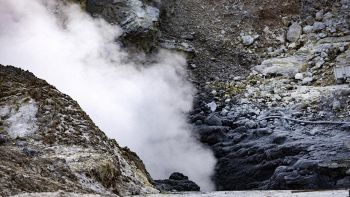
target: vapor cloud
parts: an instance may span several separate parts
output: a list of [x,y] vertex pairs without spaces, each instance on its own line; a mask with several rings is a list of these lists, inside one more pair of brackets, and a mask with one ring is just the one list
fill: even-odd
[[121,32],[119,27],[110,25],[100,19],[94,19],[82,12],[77,5],[64,5],[54,0],[0,0],[0,63],[17,66],[30,71],[54,85],[60,90],[72,96],[92,118],[97,125],[110,137],[115,139],[122,145],[130,147],[142,158],[151,174],[155,178],[167,178],[171,172],[178,171],[185,173],[205,190],[213,189],[210,179],[215,165],[215,160],[211,152],[204,148],[191,137],[190,126],[186,122],[186,114],[191,108],[193,88],[184,78],[186,74],[185,67],[186,62],[183,56],[165,51],[158,54],[156,63],[146,66],[128,62],[128,55],[114,42]]

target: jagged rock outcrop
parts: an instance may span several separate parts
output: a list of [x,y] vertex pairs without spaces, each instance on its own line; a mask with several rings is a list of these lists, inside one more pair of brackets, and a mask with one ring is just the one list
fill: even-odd
[[107,195],[119,195],[153,193],[158,191],[152,186],[152,180],[138,156],[127,148],[121,148],[116,141],[110,139],[94,124],[86,113],[82,111],[77,102],[48,84],[43,80],[36,78],[32,73],[10,66],[0,66],[0,195],[5,196],[28,192],[54,192],[60,190],[69,192],[86,193],[93,193]]
[[157,188],[158,189],[163,192],[172,192],[191,191],[200,191],[200,187],[195,183],[192,181],[188,179],[188,177],[179,172],[175,172],[170,175],[169,179],[163,180],[155,180],[155,184]]
[[136,47],[145,51],[149,51],[157,45],[158,41],[159,8],[159,2],[156,0],[148,1],[150,0],[123,0],[119,1],[109,0],[87,0],[83,3],[85,8],[92,16],[97,17],[101,17],[110,23],[120,25],[123,31],[122,40],[130,47]]

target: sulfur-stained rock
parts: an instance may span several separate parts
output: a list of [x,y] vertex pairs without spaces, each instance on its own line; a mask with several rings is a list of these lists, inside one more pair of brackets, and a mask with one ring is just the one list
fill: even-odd
[[2,124],[1,137],[5,139],[0,142],[0,195],[5,196],[19,194],[25,192],[55,192],[59,190],[68,192],[87,193],[106,195],[124,195],[153,193],[157,191],[152,184],[152,180],[141,160],[136,155],[128,149],[120,147],[115,140],[108,139],[104,133],[98,128],[76,102],[44,81],[35,77],[32,73],[10,66],[0,66],[0,113]]
[[292,78],[299,72],[302,67],[302,66],[306,64],[306,59],[302,56],[290,56],[292,57],[280,58],[275,58],[264,60],[261,64],[261,65],[256,66],[255,69],[256,70],[264,75],[280,75]]

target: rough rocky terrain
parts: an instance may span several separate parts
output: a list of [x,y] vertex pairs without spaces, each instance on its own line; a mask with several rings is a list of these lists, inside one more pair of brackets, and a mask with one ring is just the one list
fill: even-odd
[[218,159],[218,163],[214,180],[219,190],[245,189],[285,189],[346,188],[350,186],[349,171],[349,139],[348,135],[349,121],[349,85],[337,85],[333,72],[335,66],[349,64],[350,23],[349,16],[350,4],[349,0],[333,1],[314,1],[310,0],[292,1],[267,0],[262,2],[246,0],[238,1],[227,0],[215,1],[200,1],[196,0],[170,1],[165,0],[156,5],[160,8],[159,23],[153,27],[158,28],[157,41],[160,47],[184,52],[188,54],[190,77],[199,90],[194,110],[189,119],[197,126],[196,131],[200,140],[212,148]]
[[189,193],[167,194],[162,194],[148,195],[146,196],[153,197],[178,197],[182,196],[191,197],[327,197],[331,196],[336,197],[343,197],[348,196],[348,191],[346,190],[332,191],[287,191],[289,190],[278,191],[274,190],[276,191],[231,191],[221,192],[199,193]]
[[[326,191],[300,191],[294,190],[296,191],[282,190],[284,191],[278,190],[272,191],[237,191],[215,192],[202,193],[200,192],[195,192],[175,193],[161,194],[139,195],[141,197],[178,197],[182,196],[191,197],[327,197],[331,196],[336,197],[343,197],[348,196],[349,192],[348,190]],[[81,196],[86,197],[101,197],[101,195],[82,194],[78,193],[58,192],[52,192],[48,193],[26,193],[18,195],[12,197],[77,197]]]
[[[161,42],[165,40],[168,43],[180,43],[181,46],[188,46],[192,52],[189,57],[189,69],[192,70],[192,80],[196,83],[199,88],[205,86],[205,82],[216,81],[229,81],[234,79],[238,75],[245,76],[250,72],[250,68],[269,57],[282,55],[291,48],[300,48],[306,41],[315,41],[320,36],[340,36],[348,33],[349,20],[348,11],[348,1],[329,1],[325,0],[319,1],[308,0],[296,1],[264,0],[266,1],[240,0],[201,1],[199,0],[176,0],[174,1],[166,0],[162,2],[160,24],[161,38]],[[300,39],[295,43],[289,41],[287,38],[295,35],[288,34],[289,26],[296,22],[299,33],[302,27],[299,27],[299,23],[308,30],[312,26],[311,34]],[[316,13],[322,10],[326,18],[321,21],[315,18]],[[322,30],[328,31],[322,34]],[[329,12],[334,14],[331,17]],[[324,28],[320,30],[316,28]]]
[[[330,197],[328,196],[337,197],[343,197],[348,196],[349,193],[348,190],[326,191],[287,191],[289,190],[278,191],[238,191],[216,192],[203,193],[197,192],[176,193],[170,194],[162,194],[142,195],[142,197],[178,197],[182,196],[191,197]],[[102,197],[99,195],[86,195],[74,193],[58,192],[53,193],[29,193],[13,196],[16,197],[77,197],[81,196],[86,197]]]
[[115,195],[125,195],[151,193],[158,192],[152,185],[152,180],[138,156],[127,148],[121,148],[115,140],[108,139],[104,133],[96,127],[87,114],[80,108],[78,104],[68,96],[61,93],[43,80],[37,78],[29,72],[10,66],[0,66],[0,195],[5,196],[18,194],[26,192],[52,192],[60,190],[71,192]]
[[[350,0],[309,0],[293,1],[271,0],[260,1],[246,0],[165,0],[161,1],[141,0],[79,0],[83,7],[94,16],[101,17],[112,23],[120,24],[124,32],[121,41],[127,46],[132,46],[150,53],[158,48],[165,48],[186,53],[188,57],[189,78],[196,86],[198,91],[193,112],[188,117],[195,127],[194,132],[200,141],[212,148],[218,161],[213,179],[218,190],[267,189],[325,189],[350,187],[350,89],[348,84],[337,84],[333,71],[335,66],[350,65]],[[0,148],[3,147],[0,172],[4,174],[5,182],[0,184],[5,190],[1,190],[5,195],[31,191],[28,187],[34,185],[37,192],[62,190],[86,193],[113,192],[121,195],[155,191],[150,184],[151,180],[137,156],[108,139],[104,135],[79,108],[77,104],[48,85],[27,73],[25,77],[14,77],[23,72],[10,67],[1,69],[0,76],[12,76],[0,80],[1,94],[1,122]],[[10,126],[18,120],[18,116],[25,116],[18,129]],[[12,160],[19,164],[16,168],[11,170]],[[130,168],[139,173],[126,174]],[[129,167],[118,169],[124,164]],[[40,171],[42,179],[36,176]],[[86,157],[86,152],[94,157]],[[114,182],[125,179],[130,181]],[[73,113],[69,117],[64,113]],[[41,182],[47,183],[45,188]],[[27,77],[32,80],[25,82]]]
[[[349,107],[350,89],[348,84],[337,84],[333,72],[334,66],[349,65],[349,23],[350,1],[340,1],[334,2],[320,1],[314,5],[309,1],[304,1],[294,18],[289,16],[281,17],[285,22],[278,32],[283,33],[281,37],[266,24],[263,34],[257,32],[261,41],[257,40],[253,41],[242,34],[241,41],[246,50],[250,50],[261,59],[260,63],[252,66],[249,75],[242,75],[238,72],[230,81],[220,75],[217,79],[206,82],[204,90],[198,97],[197,106],[190,117],[191,121],[196,124],[198,137],[202,142],[211,146],[218,160],[214,180],[218,190],[263,189],[313,189],[346,188],[350,187],[350,176],[349,126],[350,120]],[[275,43],[276,39],[280,44],[273,47],[269,44],[259,45],[264,40]],[[306,11],[311,14],[304,17]]]

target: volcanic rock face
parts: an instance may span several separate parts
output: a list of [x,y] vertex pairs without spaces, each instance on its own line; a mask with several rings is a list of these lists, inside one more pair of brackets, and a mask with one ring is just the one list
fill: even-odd
[[[303,1],[299,20],[289,16],[283,17],[285,27],[278,30],[271,31],[271,26],[266,26],[260,39],[266,39],[272,42],[281,41],[279,47],[273,46],[269,44],[259,45],[255,43],[246,46],[244,50],[251,50],[256,55],[260,55],[261,63],[252,67],[250,75],[236,76],[231,80],[222,79],[218,78],[207,82],[202,93],[198,98],[195,109],[189,118],[195,124],[198,137],[202,142],[210,146],[218,159],[216,174],[214,178],[218,190],[265,189],[315,189],[348,188],[350,184],[350,174],[349,125],[350,121],[349,104],[350,89],[348,85],[337,85],[333,73],[334,66],[349,66],[350,23],[349,16],[349,1],[341,1],[336,3],[329,1]],[[291,28],[295,34],[294,38],[285,40]],[[276,32],[283,32],[283,39],[281,40]],[[312,12],[312,17],[303,14]],[[304,32],[300,31],[299,25],[303,27]],[[259,50],[266,50],[261,54]]]
[[157,43],[157,39],[159,16],[159,2],[155,1],[135,0],[124,0],[120,1],[108,0],[86,0],[85,2],[86,10],[94,16],[97,17],[101,17],[108,22],[113,24],[117,24],[121,26],[123,30],[123,40],[126,44],[135,46],[143,50],[148,51],[152,49]]
[[152,186],[152,180],[138,156],[127,148],[121,148],[115,140],[108,139],[104,133],[92,122],[88,115],[83,112],[77,103],[68,96],[61,93],[52,86],[37,78],[33,74],[14,67],[0,65],[0,189],[0,195],[4,196],[27,192],[53,192],[59,190],[83,193],[112,194],[124,195],[131,194],[153,193],[158,191]]
[[[198,125],[196,129],[199,139],[212,148],[218,160],[215,177],[215,182],[218,190],[265,189],[315,189],[346,188],[350,186],[349,178],[350,158],[349,144],[350,140],[348,106],[350,90],[348,86],[328,87],[312,87],[294,86],[290,89],[284,89],[290,81],[280,78],[258,79],[260,85],[249,87],[233,100],[229,101],[230,107],[223,102],[219,104],[219,110],[213,112],[206,106],[199,108],[191,116],[192,122]],[[214,116],[219,124],[212,125],[207,119]],[[238,81],[244,83],[251,83],[248,81]]]

